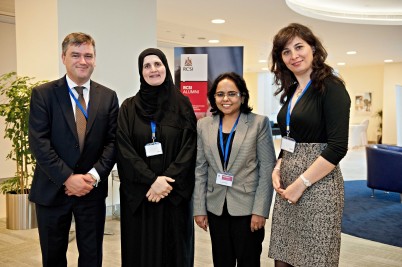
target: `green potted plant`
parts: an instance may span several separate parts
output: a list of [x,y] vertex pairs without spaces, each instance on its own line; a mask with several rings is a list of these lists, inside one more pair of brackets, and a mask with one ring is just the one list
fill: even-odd
[[377,132],[377,143],[380,144],[382,143],[382,121],[383,113],[382,109],[380,110],[378,110],[374,115],[374,117],[377,117],[379,122],[378,121]]
[[12,149],[6,157],[16,162],[16,171],[15,176],[6,180],[0,184],[0,191],[6,195],[6,203],[7,225],[7,229],[27,229],[36,227],[36,223],[35,206],[28,199],[28,195],[30,187],[35,160],[29,148],[28,135],[29,106],[32,88],[44,83],[45,81],[32,82],[33,78],[25,76],[21,77],[17,76],[16,72],[12,72],[1,75],[0,79],[0,94],[4,100],[0,104],[0,116],[4,117],[5,121],[5,133],[4,138],[12,140]]

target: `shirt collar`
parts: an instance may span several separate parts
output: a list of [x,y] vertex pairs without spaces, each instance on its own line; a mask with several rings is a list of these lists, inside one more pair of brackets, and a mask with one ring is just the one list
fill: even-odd
[[[72,89],[78,85],[70,79],[67,73],[66,75],[66,80],[68,85],[70,89]],[[82,86],[89,90],[90,88],[90,80],[89,80],[82,85]]]

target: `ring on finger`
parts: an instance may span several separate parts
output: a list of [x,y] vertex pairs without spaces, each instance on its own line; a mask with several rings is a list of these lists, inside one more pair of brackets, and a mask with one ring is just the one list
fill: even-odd
[[289,204],[293,204],[293,202],[289,200],[287,200]]

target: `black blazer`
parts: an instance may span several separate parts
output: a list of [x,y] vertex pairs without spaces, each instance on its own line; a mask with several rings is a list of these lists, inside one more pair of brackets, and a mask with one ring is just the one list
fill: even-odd
[[101,179],[97,187],[80,199],[98,199],[107,197],[107,178],[115,163],[116,152],[115,145],[115,137],[117,118],[119,106],[116,93],[112,90],[92,81],[90,90],[88,118],[85,143],[82,154],[80,152],[74,114],[65,76],[62,78],[42,85],[33,89],[31,98],[29,124],[29,145],[37,162],[29,197],[32,202],[48,206],[62,204],[70,198],[64,192],[64,183],[71,174],[84,174],[94,167],[99,174]]

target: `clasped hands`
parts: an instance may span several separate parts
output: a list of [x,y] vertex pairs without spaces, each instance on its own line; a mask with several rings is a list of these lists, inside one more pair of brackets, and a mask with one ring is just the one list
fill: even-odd
[[94,188],[93,185],[95,181],[90,174],[86,173],[88,174],[73,174],[68,178],[67,179],[64,184],[65,186],[65,194],[69,196],[76,196],[80,197],[85,195],[87,194]]
[[281,186],[280,178],[280,174],[278,170],[274,170],[272,176],[272,181],[275,192],[280,195],[283,199],[288,200],[289,203],[294,204],[298,201],[304,192],[306,188],[306,187],[301,180],[302,179],[297,179],[285,189],[284,190]]
[[170,182],[175,182],[175,180],[169,177],[165,176],[158,176],[154,183],[151,186],[146,195],[148,199],[148,201],[157,203],[158,202],[162,199],[169,195],[169,194],[173,188],[169,183]]

